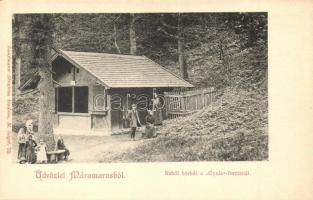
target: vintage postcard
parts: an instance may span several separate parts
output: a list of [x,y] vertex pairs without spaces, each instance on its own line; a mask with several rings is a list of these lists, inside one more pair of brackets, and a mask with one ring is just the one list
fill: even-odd
[[0,199],[304,199],[313,199],[312,125],[313,75],[312,61],[313,27],[313,5],[311,1],[261,3],[257,1],[232,3],[203,1],[172,1],[166,2],[150,1],[137,2],[81,1],[0,1],[1,38],[1,94],[1,130]]

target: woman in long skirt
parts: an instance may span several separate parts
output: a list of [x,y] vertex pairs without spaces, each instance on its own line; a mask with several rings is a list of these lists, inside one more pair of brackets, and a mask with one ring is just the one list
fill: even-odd
[[69,155],[70,155],[70,151],[69,150],[65,145],[63,138],[60,136],[58,136],[57,143],[57,150],[65,150],[64,156],[66,157],[63,159],[67,160]]
[[24,162],[26,159],[26,143],[27,137],[25,129],[27,128],[23,127],[21,128],[20,128],[17,136],[18,144],[19,145],[18,150],[18,158],[19,162]]
[[34,139],[33,141],[32,135],[30,135],[29,134],[28,139],[26,143],[26,157],[27,163],[32,164],[36,162],[36,156],[35,149],[37,145],[37,144]]
[[154,125],[158,126],[161,125],[162,125],[163,118],[162,113],[162,106],[159,96],[156,95],[158,94],[154,94],[155,98],[153,100],[153,111]]

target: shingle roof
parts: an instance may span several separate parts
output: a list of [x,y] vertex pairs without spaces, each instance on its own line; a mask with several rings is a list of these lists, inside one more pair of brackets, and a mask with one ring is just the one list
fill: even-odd
[[119,88],[142,87],[194,87],[190,83],[173,74],[163,67],[148,58],[144,56],[140,56],[116,54],[81,52],[68,51],[58,50],[59,54],[73,64],[82,67],[110,88]]

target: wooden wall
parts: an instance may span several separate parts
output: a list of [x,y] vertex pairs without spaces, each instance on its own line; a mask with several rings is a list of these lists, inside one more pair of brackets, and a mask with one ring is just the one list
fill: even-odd
[[[107,130],[111,128],[110,117],[110,111],[103,108],[99,109],[99,107],[95,106],[95,99],[101,100],[101,95],[105,97],[105,87],[101,85],[97,82],[97,79],[88,72],[81,68],[79,69],[75,67],[70,63],[63,58],[59,57],[52,63],[54,73],[53,78],[56,83],[54,84],[55,88],[61,87],[80,86],[88,86],[88,113],[56,113],[55,122],[55,126],[60,128],[64,128],[75,129],[76,126],[80,130],[94,130],[92,129],[98,130],[100,129]],[[76,81],[74,85],[72,81]],[[106,98],[110,99],[108,96]],[[76,125],[79,123],[81,125]],[[108,103],[105,104],[108,105]]]

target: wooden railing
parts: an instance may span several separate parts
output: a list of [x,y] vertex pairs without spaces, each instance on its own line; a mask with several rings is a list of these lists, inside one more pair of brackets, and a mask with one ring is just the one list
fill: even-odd
[[172,119],[177,117],[184,116],[191,114],[197,111],[205,108],[209,106],[213,103],[215,96],[215,92],[214,88],[206,88],[208,89],[195,90],[191,91],[175,92],[166,92],[164,93],[165,103],[167,118]]

